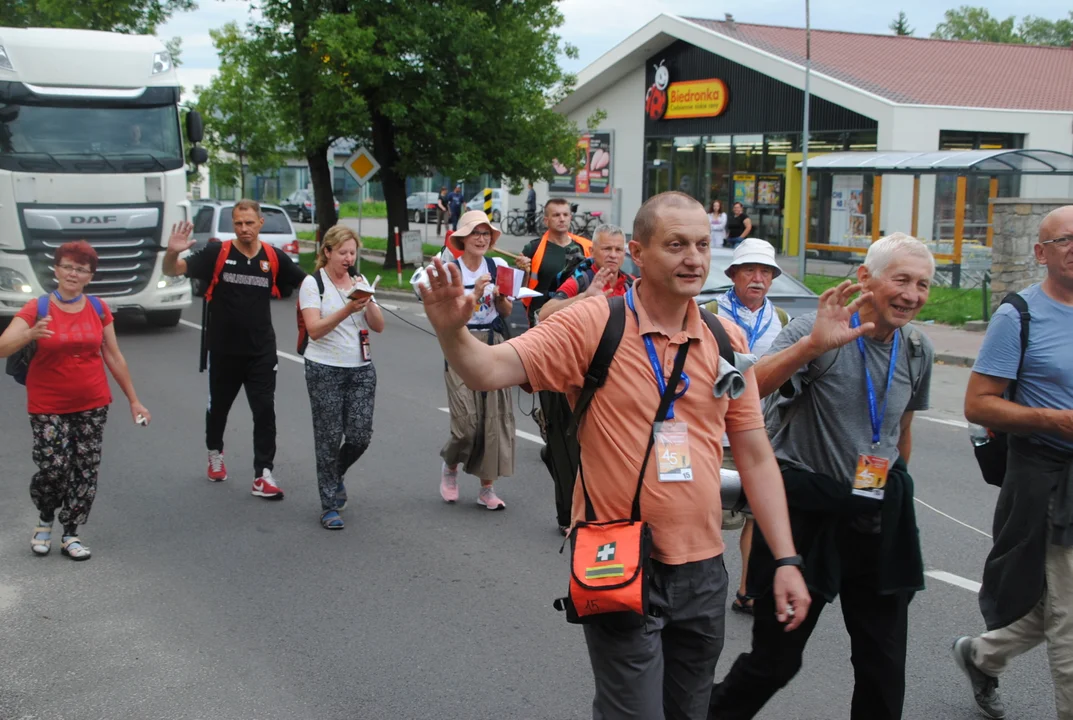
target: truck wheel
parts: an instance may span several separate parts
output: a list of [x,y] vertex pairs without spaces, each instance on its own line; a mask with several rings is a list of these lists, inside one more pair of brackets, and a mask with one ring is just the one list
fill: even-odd
[[155,327],[173,327],[177,326],[181,318],[182,311],[177,309],[176,310],[154,311],[150,311],[146,313],[146,318],[149,325]]

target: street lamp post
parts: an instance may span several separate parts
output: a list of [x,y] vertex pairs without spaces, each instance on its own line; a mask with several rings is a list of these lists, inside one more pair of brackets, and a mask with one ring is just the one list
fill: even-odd
[[805,0],[806,40],[806,51],[802,147],[802,160],[801,193],[799,215],[799,277],[803,282],[806,271],[806,248],[808,236],[808,215],[807,211],[809,196],[808,161],[809,153],[809,120],[811,59],[810,46],[810,23],[809,0]]

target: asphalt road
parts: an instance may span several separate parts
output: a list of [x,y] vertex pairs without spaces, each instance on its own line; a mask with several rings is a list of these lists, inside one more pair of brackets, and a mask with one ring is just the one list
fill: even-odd
[[[27,547],[35,517],[26,489],[32,468],[23,390],[9,379],[0,383],[3,475],[0,479],[0,720],[220,720],[485,719],[564,720],[590,717],[591,675],[581,632],[550,607],[566,587],[567,559],[555,528],[551,484],[539,459],[536,427],[518,411],[531,408],[527,395],[516,409],[519,425],[516,475],[496,485],[509,508],[493,514],[475,505],[477,480],[462,478],[462,503],[446,507],[437,494],[439,451],[447,432],[441,358],[435,339],[389,315],[387,332],[372,346],[380,379],[372,447],[348,477],[351,502],[345,531],[329,533],[319,527],[308,400],[299,362],[282,355],[279,363],[277,476],[288,497],[276,504],[250,496],[252,421],[241,399],[235,404],[226,438],[230,481],[207,483],[202,431],[207,379],[196,372],[198,332],[188,325],[157,331],[134,321],[120,324],[120,341],[154,423],[145,430],[133,425],[119,391],[107,431],[99,495],[83,537],[93,550],[93,560],[78,565],[58,554],[35,558]],[[959,414],[966,370],[936,367],[933,409],[916,421],[912,466],[917,484],[917,510],[928,571],[951,574],[945,580],[932,577],[912,604],[906,718],[968,720],[977,717],[966,684],[947,652],[953,637],[982,629],[973,589],[990,543],[987,533],[996,492],[980,481]],[[759,717],[816,720],[847,717],[852,684],[849,645],[836,609],[829,609],[806,652],[804,669]],[[1012,718],[1054,718],[1050,676],[1040,648],[1015,661],[1001,685]],[[749,641],[749,619],[728,613],[727,644],[716,674],[720,678]],[[293,302],[279,300],[273,309],[282,350],[291,351],[295,334]],[[391,305],[408,321],[426,326],[416,303]],[[726,559],[732,578],[740,569],[733,533]],[[186,323],[199,321],[197,306],[186,313]]]

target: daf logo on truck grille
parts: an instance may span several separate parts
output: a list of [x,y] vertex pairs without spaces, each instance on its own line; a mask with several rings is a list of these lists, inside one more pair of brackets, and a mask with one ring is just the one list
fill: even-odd
[[89,224],[109,224],[118,222],[118,218],[114,215],[96,216],[77,216],[73,215],[69,217],[70,223],[74,225]]

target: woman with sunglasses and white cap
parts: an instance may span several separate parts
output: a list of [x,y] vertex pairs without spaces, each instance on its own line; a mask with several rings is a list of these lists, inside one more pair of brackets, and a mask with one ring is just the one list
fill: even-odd
[[[471,391],[445,361],[445,377],[450,415],[450,438],[442,450],[440,493],[446,503],[456,503],[459,498],[457,475],[460,464],[467,473],[480,477],[481,487],[476,503],[490,510],[502,510],[506,505],[497,495],[493,485],[496,478],[512,476],[514,467],[515,425],[510,388],[487,392]],[[512,310],[511,299],[500,294],[495,282],[497,267],[508,267],[502,258],[486,258],[501,234],[482,211],[468,211],[459,219],[458,228],[449,239],[462,254],[446,270],[460,272],[464,286],[474,297],[475,310],[467,325],[470,333],[491,345],[505,342],[507,330],[506,321]]]
[[96,495],[104,429],[112,398],[105,367],[129,400],[132,421],[143,426],[150,422],[150,413],[138,400],[126,361],[119,349],[110,308],[100,299],[83,293],[97,271],[98,255],[90,244],[80,240],[62,244],[54,253],[56,288],[52,293],[31,300],[18,312],[0,338],[0,357],[8,357],[33,342],[35,350],[25,375],[29,418],[33,436],[33,460],[38,468],[30,483],[30,494],[40,516],[30,543],[33,553],[46,556],[51,551],[53,522],[58,518],[62,529],[61,553],[75,561],[89,560],[91,552],[78,535],[78,527],[86,523]]

